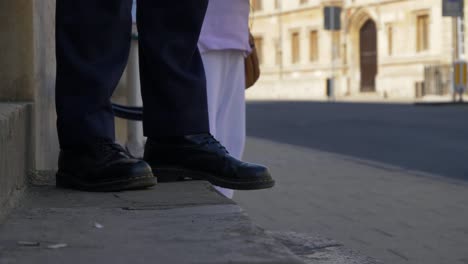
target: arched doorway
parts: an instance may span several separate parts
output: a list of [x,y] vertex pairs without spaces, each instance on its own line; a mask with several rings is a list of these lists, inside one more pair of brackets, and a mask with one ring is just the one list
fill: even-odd
[[375,22],[371,19],[368,19],[363,25],[360,30],[360,61],[361,83],[361,92],[375,92],[375,81],[377,73],[377,31]]

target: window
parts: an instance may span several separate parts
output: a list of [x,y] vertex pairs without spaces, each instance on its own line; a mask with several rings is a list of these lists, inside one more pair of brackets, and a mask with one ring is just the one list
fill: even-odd
[[392,25],[388,25],[387,28],[387,51],[389,56],[393,55],[393,27]]
[[335,60],[340,58],[341,56],[341,36],[340,31],[332,31],[332,44],[333,42],[332,50],[333,48],[332,55],[333,53],[332,59]]
[[425,51],[429,49],[429,15],[425,14],[426,15],[421,15],[417,16],[417,42],[417,52],[420,52]]
[[262,0],[252,0],[251,3],[253,11],[261,11],[263,8],[262,4]]
[[293,32],[291,36],[291,61],[293,64],[297,64],[299,62],[300,58],[300,37],[299,32]]
[[316,30],[312,30],[314,31],[310,31],[309,36],[309,60],[312,62],[318,61],[319,57],[318,36],[318,31]]
[[256,49],[258,57],[259,63],[262,64],[263,64],[264,57],[263,54],[263,37],[257,36],[255,36],[254,39]]

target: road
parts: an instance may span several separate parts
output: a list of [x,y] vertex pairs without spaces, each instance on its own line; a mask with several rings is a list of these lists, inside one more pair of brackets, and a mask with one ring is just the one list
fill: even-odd
[[235,199],[256,222],[267,229],[317,234],[335,239],[354,249],[388,263],[468,264],[468,106],[418,106],[399,104],[318,103],[312,102],[258,102],[248,104],[248,140],[245,159],[265,164],[270,167],[278,183],[275,189],[255,192],[237,192]]

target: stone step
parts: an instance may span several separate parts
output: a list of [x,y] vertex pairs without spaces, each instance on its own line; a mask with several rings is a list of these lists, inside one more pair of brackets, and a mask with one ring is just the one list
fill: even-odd
[[220,195],[207,182],[189,182],[185,183],[160,184],[151,190],[113,193],[89,193],[58,189],[52,186],[34,187],[27,192],[21,206],[14,210],[0,227],[0,263],[33,263],[37,264],[62,263],[100,263],[130,263],[134,264],[145,263],[218,263],[278,263],[297,264],[304,263],[283,245],[254,224],[250,220],[236,204]]
[[25,104],[0,103],[0,219],[15,203],[18,199],[19,195],[24,188],[26,183],[26,176],[31,166],[32,156],[30,134],[31,129],[30,125],[31,111],[31,105]]

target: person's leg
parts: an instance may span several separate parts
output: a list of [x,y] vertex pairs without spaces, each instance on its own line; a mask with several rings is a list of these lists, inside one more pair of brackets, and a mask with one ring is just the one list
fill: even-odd
[[222,78],[222,73],[223,71],[219,64],[220,60],[219,52],[206,52],[202,53],[203,65],[205,69],[206,77],[206,91],[208,102],[208,114],[210,126],[210,133],[217,139],[216,126],[216,119],[220,97],[221,96],[219,88],[223,83]]
[[197,45],[199,35],[209,0],[177,0],[171,1],[137,0],[137,21],[139,34],[141,83],[144,108],[144,118],[143,122],[145,137],[171,137],[205,133],[209,131],[205,74],[200,54]]
[[120,79],[126,65],[129,52],[131,31],[131,0],[57,0],[56,7],[56,52],[57,68],[56,91],[57,122],[60,145],[64,147],[71,147],[86,144],[91,144],[98,139],[106,139],[114,142],[114,117],[110,101],[111,96]]
[[56,178],[57,186],[90,191],[115,191],[146,188],[152,186],[156,183],[150,168],[146,162],[134,159],[121,147],[114,142],[114,118],[110,98],[118,82],[126,65],[130,46],[131,22],[131,0],[56,0],[56,49],[57,71],[56,90],[57,126],[61,150]]
[[[225,99],[224,89],[232,85],[226,83],[226,77],[229,72],[227,51],[210,51],[202,54],[203,63],[205,68],[207,84],[207,92],[209,115],[210,133],[222,143],[220,144],[224,144],[223,140],[218,133],[218,113],[223,104],[226,100]],[[233,198],[233,190],[228,189],[217,186],[214,187],[225,196],[231,199]],[[228,147],[226,146],[227,150],[230,151]]]
[[232,50],[223,50],[221,51],[213,51],[202,54],[203,62],[205,67],[207,82],[207,91],[210,127],[210,131],[226,148],[232,156],[238,159],[242,159],[242,155],[244,150],[246,129],[245,122],[245,78],[244,59],[243,52]]
[[222,59],[222,52],[212,51],[214,52],[207,52],[202,54],[202,58],[206,74],[206,79],[207,87],[206,85],[208,105],[209,123],[210,133],[217,139],[216,123],[218,107],[220,100],[221,93],[219,88],[223,83],[222,77],[224,71],[220,64]]
[[[212,107],[216,109],[216,119],[213,120],[216,131],[216,138],[224,145],[231,155],[237,159],[242,159],[245,142],[245,72],[243,51],[225,50],[214,53],[217,54],[216,65],[212,66],[219,68],[221,74],[216,77],[219,81],[216,87],[210,88],[216,90],[219,95],[219,100]],[[234,194],[234,190],[217,187],[218,190],[227,197],[232,199]],[[211,72],[207,72],[207,79],[210,79]]]
[[222,96],[222,100],[219,101],[218,117],[216,121],[218,139],[227,149],[232,156],[238,159],[242,159],[242,157],[245,145],[246,129],[246,117],[245,94],[245,68],[243,52],[234,50],[226,51],[226,64],[228,68],[224,77],[224,85],[220,87]]

